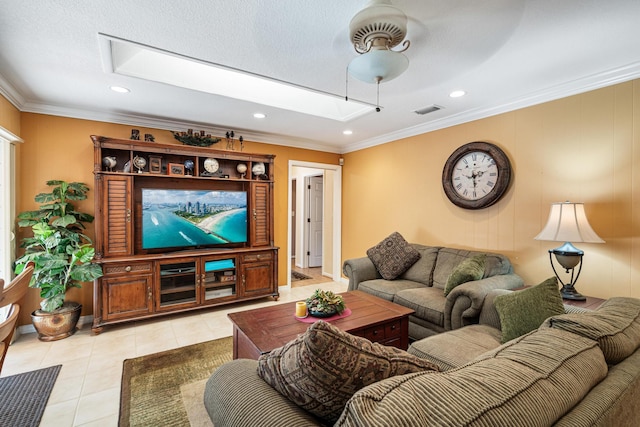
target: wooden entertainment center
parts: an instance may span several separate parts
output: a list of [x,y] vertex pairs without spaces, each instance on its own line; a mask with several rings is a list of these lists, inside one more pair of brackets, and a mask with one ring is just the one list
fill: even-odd
[[[95,236],[96,262],[101,264],[104,275],[94,283],[94,315],[92,331],[97,334],[107,325],[270,296],[277,300],[279,295],[277,279],[278,249],[273,243],[273,191],[274,155],[254,154],[195,146],[118,139],[91,135],[94,147],[95,203]],[[246,238],[235,242],[208,230],[221,243],[210,245],[190,245],[166,248],[143,246],[143,210],[150,208],[143,205],[143,193],[155,190],[182,190],[194,193],[223,192],[246,194]],[[215,211],[213,204],[174,200],[183,216],[191,218],[195,229],[202,219],[233,207],[224,206]],[[164,229],[155,217],[147,215],[144,220],[152,219],[160,232]],[[171,201],[161,206],[167,210],[175,209]],[[154,230],[155,238],[163,235]],[[189,236],[183,238],[190,242]]]

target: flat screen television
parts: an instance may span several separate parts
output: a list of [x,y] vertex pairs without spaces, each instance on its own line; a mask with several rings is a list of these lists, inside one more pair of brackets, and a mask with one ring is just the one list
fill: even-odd
[[205,247],[243,243],[247,241],[247,193],[242,191],[197,190],[142,188],[142,249],[152,249],[194,247]]

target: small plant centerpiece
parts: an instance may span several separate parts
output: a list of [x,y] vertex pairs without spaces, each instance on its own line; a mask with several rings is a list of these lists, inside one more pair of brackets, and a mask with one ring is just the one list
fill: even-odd
[[21,244],[25,251],[24,255],[16,261],[15,271],[17,275],[30,263],[34,263],[34,271],[29,287],[39,288],[41,298],[40,309],[32,312],[32,320],[41,340],[50,341],[64,338],[74,334],[82,306],[74,302],[65,302],[65,294],[72,287],[80,288],[82,282],[92,281],[102,276],[102,270],[99,265],[92,263],[95,253],[91,239],[84,234],[85,224],[93,221],[93,215],[76,211],[72,202],[86,199],[89,188],[83,183],[53,180],[46,182],[52,189],[50,193],[42,193],[35,196],[35,201],[41,204],[38,210],[22,212],[18,216],[18,226],[31,228],[33,236],[24,238]]
[[306,299],[307,308],[310,315],[314,317],[329,317],[337,314],[341,314],[346,308],[343,298],[339,295],[337,295],[330,291],[325,291],[317,289],[312,296]]

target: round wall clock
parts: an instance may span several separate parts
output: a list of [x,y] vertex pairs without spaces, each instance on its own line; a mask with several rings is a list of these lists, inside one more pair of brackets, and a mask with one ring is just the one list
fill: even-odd
[[471,142],[460,147],[453,152],[445,163],[442,176],[442,182],[445,193],[452,203],[466,209],[480,209],[490,206],[499,200],[505,193],[509,185],[511,177],[511,167],[508,157],[500,148],[493,144],[485,142]]
[[211,173],[215,173],[219,168],[219,162],[214,158],[208,158],[204,160],[204,168],[206,172]]

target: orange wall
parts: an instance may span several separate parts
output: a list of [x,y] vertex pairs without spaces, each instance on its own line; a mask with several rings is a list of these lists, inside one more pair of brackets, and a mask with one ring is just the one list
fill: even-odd
[[[60,179],[68,181],[80,181],[88,184],[92,190],[94,185],[93,166],[93,146],[90,138],[92,134],[126,139],[130,137],[131,126],[29,113],[21,113],[21,137],[26,141],[22,145],[22,158],[17,201],[18,212],[38,208],[32,198],[38,193],[47,190],[46,181],[52,179]],[[286,284],[287,220],[288,163],[290,159],[331,164],[337,164],[340,156],[336,154],[247,141],[245,141],[245,152],[264,153],[275,154],[275,181],[274,190],[275,234],[274,239],[275,245],[280,247],[278,278],[280,285]],[[87,284],[81,289],[72,289],[69,294],[69,299],[83,304],[83,316],[92,313],[92,302],[93,288],[92,284]],[[29,313],[38,307],[40,299],[35,289],[27,295],[24,308],[21,312],[20,324],[30,324]],[[137,127],[142,133],[152,133],[158,142],[179,144],[168,131]],[[78,205],[81,210],[93,214],[94,210],[93,190],[87,200]],[[87,234],[93,237],[95,232],[91,228]],[[24,238],[24,230],[18,235],[18,239]]]
[[[640,79],[551,102],[346,154],[343,172],[343,259],[362,256],[368,248],[397,229],[409,242],[493,251],[506,254],[527,284],[535,284],[553,275],[547,251],[561,244],[532,240],[545,224],[551,203],[568,200],[584,203],[592,227],[607,242],[603,244],[575,244],[585,252],[583,269],[576,288],[585,294],[600,297],[623,296],[640,297]],[[445,197],[441,183],[443,166],[449,155],[460,146],[471,141],[488,141],[499,145],[511,159],[514,177],[506,194],[495,206],[475,211],[458,208]]]

